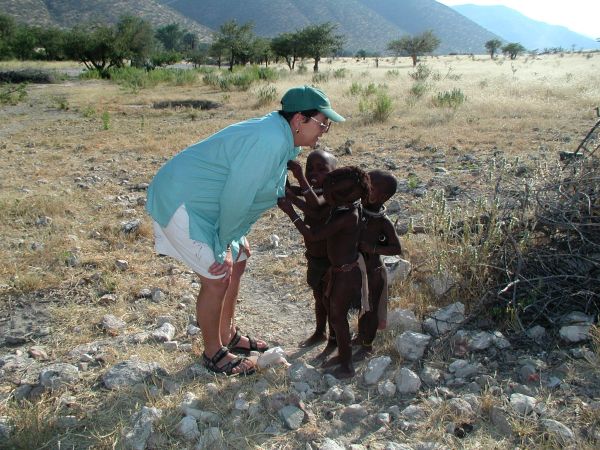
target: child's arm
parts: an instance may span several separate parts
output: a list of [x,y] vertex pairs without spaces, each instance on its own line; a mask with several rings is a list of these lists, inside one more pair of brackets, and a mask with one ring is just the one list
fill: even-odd
[[382,233],[387,237],[388,244],[383,246],[379,245],[377,241],[369,240],[361,240],[360,249],[363,253],[367,253],[388,256],[402,255],[402,250],[399,238],[392,222],[386,217],[383,222]]
[[319,241],[324,240],[345,228],[356,224],[357,219],[354,214],[342,214],[330,222],[324,225],[316,227],[307,227],[302,219],[295,211],[290,201],[285,198],[278,198],[278,207],[289,216],[292,222],[307,241]]
[[300,194],[303,195],[307,205],[312,208],[316,208],[325,204],[324,199],[318,197],[308,182],[304,174],[301,166],[298,162],[294,160],[290,160],[287,164],[288,169],[291,171],[294,176],[298,181],[301,189]]

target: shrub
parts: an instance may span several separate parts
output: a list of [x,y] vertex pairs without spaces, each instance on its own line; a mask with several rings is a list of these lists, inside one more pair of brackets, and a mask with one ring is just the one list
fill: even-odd
[[307,73],[308,69],[306,65],[303,63],[301,63],[298,67],[297,71],[298,71],[299,74],[303,74]]
[[350,95],[355,96],[360,94],[362,90],[362,87],[360,83],[356,82],[352,82],[348,92]]
[[318,72],[314,74],[313,73],[312,82],[316,84],[323,83],[327,82],[329,79],[329,72]]
[[366,116],[368,120],[375,122],[385,122],[390,116],[393,110],[393,103],[391,97],[385,92],[380,89],[375,97],[362,95],[363,96],[359,103],[359,111]]
[[400,73],[399,70],[395,69],[391,69],[393,70],[389,70],[386,72],[386,76],[391,77],[389,78],[399,77]]
[[26,83],[21,83],[16,85],[11,84],[5,85],[0,87],[0,104],[8,104],[15,105],[22,101],[27,96],[26,87]]
[[334,78],[337,79],[342,79],[346,77],[348,72],[346,68],[342,68],[335,70],[333,73]]
[[414,72],[410,72],[409,75],[413,80],[418,81],[423,81],[427,80],[432,73],[432,70],[426,65],[421,63],[416,66],[416,70]]
[[276,100],[278,95],[276,87],[273,85],[266,85],[260,87],[257,92],[257,102],[256,106],[259,107],[265,106],[271,103]]
[[433,105],[437,107],[445,107],[456,108],[466,101],[466,97],[460,89],[455,88],[451,91],[447,91],[437,94],[432,100]]

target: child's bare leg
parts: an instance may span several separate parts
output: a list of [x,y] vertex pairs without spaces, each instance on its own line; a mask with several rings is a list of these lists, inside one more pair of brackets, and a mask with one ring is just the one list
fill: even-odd
[[[352,354],[350,340],[350,331],[347,316],[352,295],[356,295],[359,290],[352,292],[353,287],[352,285],[355,280],[352,276],[356,277],[355,270],[337,278],[337,282],[332,294],[330,302],[330,321],[335,331],[338,349],[338,355],[327,362],[327,366],[334,364],[339,365],[329,373],[339,378],[348,378],[354,376],[355,372],[352,362]],[[360,284],[360,277],[358,279]]]
[[323,302],[322,293],[317,290],[313,290],[313,294],[315,299],[315,306],[316,328],[314,333],[308,338],[299,344],[301,348],[311,347],[326,340],[327,338],[326,334],[327,314],[325,306]]

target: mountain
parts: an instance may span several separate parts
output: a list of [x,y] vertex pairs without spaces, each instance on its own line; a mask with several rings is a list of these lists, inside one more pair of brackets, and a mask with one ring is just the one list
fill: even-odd
[[561,47],[567,49],[600,49],[600,44],[593,39],[574,32],[565,27],[553,25],[531,19],[515,10],[502,6],[482,6],[470,4],[452,6],[456,11],[483,27],[500,36],[508,42],[519,42],[529,50]]
[[234,19],[239,23],[253,21],[257,35],[272,37],[284,32],[292,32],[311,24],[330,22],[338,24],[337,32],[346,36],[346,50],[355,51],[359,49],[384,52],[389,41],[397,39],[403,35],[419,33],[431,29],[442,41],[436,52],[441,54],[453,52],[462,53],[485,52],[484,42],[498,37],[482,27],[465,18],[452,9],[433,0],[230,0],[158,0],[162,3],[210,28],[217,30],[224,22]]
[[213,32],[208,28],[184,16],[154,0],[17,0],[0,0],[0,13],[13,17],[17,22],[43,26],[54,26],[68,28],[87,23],[105,23],[114,24],[124,15],[133,15],[145,19],[155,27],[162,26],[173,23],[178,23],[184,28],[197,34],[201,42],[210,42]]
[[39,25],[69,27],[88,22],[116,23],[123,14],[131,14],[144,18],[156,26],[178,23],[183,27],[198,34],[203,42],[211,41],[211,33],[227,21],[234,19],[240,24],[251,21],[255,24],[254,32],[260,36],[273,37],[284,32],[293,32],[308,25],[329,22],[337,24],[337,33],[344,35],[346,39],[345,51],[353,52],[362,49],[373,52],[385,53],[389,42],[407,34],[416,34],[431,29],[442,41],[435,54],[458,53],[484,53],[484,42],[499,37],[452,9],[433,0],[17,0],[0,0],[0,12],[10,15],[20,22]]

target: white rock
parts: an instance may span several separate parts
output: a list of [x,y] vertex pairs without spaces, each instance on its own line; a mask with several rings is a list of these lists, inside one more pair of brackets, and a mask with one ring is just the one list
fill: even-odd
[[396,391],[396,385],[390,380],[386,380],[381,382],[378,385],[378,390],[379,394],[385,397],[393,397]]
[[561,327],[559,333],[561,338],[567,342],[574,343],[588,340],[590,335],[591,325],[570,325]]
[[391,363],[391,358],[387,356],[382,356],[371,359],[368,363],[364,373],[364,377],[366,385],[372,385],[377,383],[382,376],[385,370]]
[[564,445],[568,445],[573,443],[575,439],[575,436],[572,430],[562,423],[555,420],[549,419],[541,419],[540,422],[543,427],[545,431],[553,435],[558,438],[559,442]]
[[413,311],[406,309],[394,309],[388,313],[387,322],[388,327],[391,328],[398,329],[400,332],[405,331],[412,331],[420,333],[422,331],[422,327],[420,321],[418,321]]
[[421,381],[416,373],[409,369],[402,367],[397,373],[395,379],[398,394],[414,394],[420,389],[421,385]]
[[459,326],[463,322],[465,318],[464,314],[465,310],[464,304],[458,302],[447,306],[438,310],[429,318],[424,321],[423,326],[424,330],[433,336],[439,336]]
[[427,346],[431,338],[431,336],[411,331],[404,331],[401,335],[396,337],[395,344],[396,349],[401,356],[407,360],[412,361],[418,360],[422,357]]
[[534,409],[537,402],[535,398],[521,394],[517,393],[513,393],[510,397],[510,403],[513,409],[519,414],[525,415],[531,413]]
[[176,427],[176,433],[180,436],[189,441],[197,439],[200,435],[197,422],[192,416],[186,416],[180,420]]

